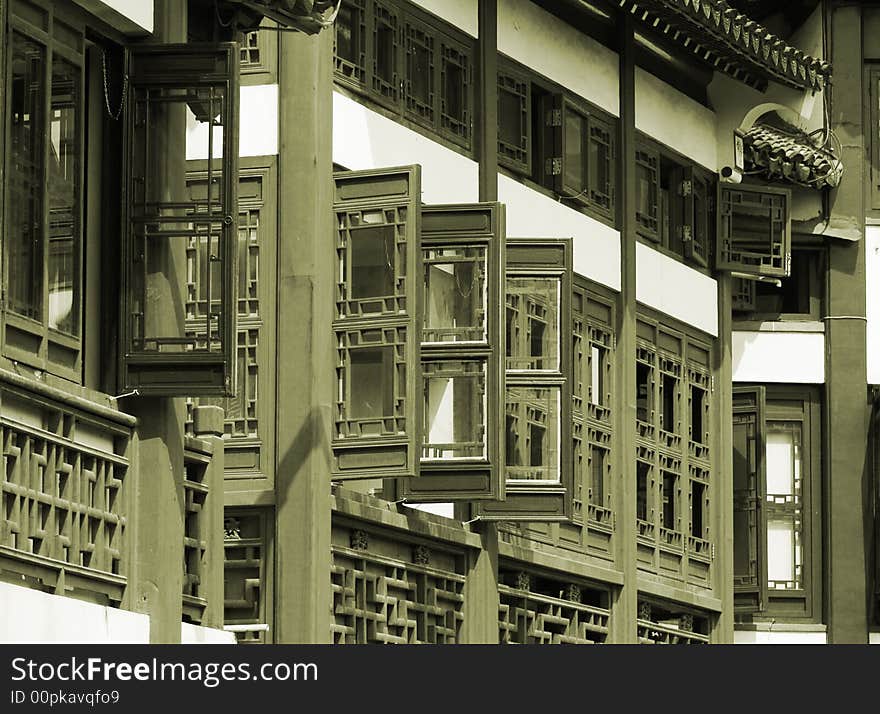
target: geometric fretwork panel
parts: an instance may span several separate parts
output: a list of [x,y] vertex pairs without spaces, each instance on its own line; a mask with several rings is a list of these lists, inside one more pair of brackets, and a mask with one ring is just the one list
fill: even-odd
[[33,402],[9,397],[4,390],[0,426],[3,466],[0,476],[0,545],[22,553],[22,560],[34,565],[60,563],[112,575],[124,575],[126,479],[129,467],[128,452],[131,430],[102,420],[93,414],[81,424],[77,414],[60,405],[39,406]]
[[584,585],[553,580],[525,571],[503,571],[498,574],[504,584],[499,584],[499,644],[593,644],[604,643],[607,637],[610,613],[608,607],[608,592]]
[[271,566],[268,560],[266,529],[266,514],[255,510],[227,510],[224,521],[225,534],[224,541],[225,554],[224,575],[224,624],[238,626],[235,633],[238,644],[264,644],[269,638],[269,616],[267,612],[267,580]]
[[463,592],[465,577],[461,574],[436,568],[424,563],[413,563],[335,545],[332,550],[332,637],[335,644],[454,644],[458,643],[463,619]]
[[205,538],[208,526],[204,521],[206,512],[205,507],[209,491],[206,479],[210,462],[210,456],[197,452],[185,450],[184,457],[184,500],[185,506],[183,544],[183,616],[186,621],[200,623],[206,602],[204,598],[206,594],[202,583],[207,542]]

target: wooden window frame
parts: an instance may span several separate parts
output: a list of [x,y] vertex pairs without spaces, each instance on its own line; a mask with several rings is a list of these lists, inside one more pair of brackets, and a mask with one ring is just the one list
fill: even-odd
[[[423,375],[428,364],[449,361],[462,361],[482,364],[485,377],[485,458],[438,460],[425,458],[421,447],[427,436],[420,424],[420,465],[418,478],[398,481],[398,497],[413,502],[432,502],[499,500],[505,498],[502,460],[504,435],[502,424],[505,379],[502,349],[504,317],[502,301],[505,258],[505,217],[503,204],[497,203],[425,206],[422,210],[422,253],[442,248],[481,247],[485,252],[485,339],[477,341],[421,341]],[[428,306],[427,296],[423,295],[421,305]],[[426,293],[426,285],[423,279],[420,289]]]
[[[821,529],[821,486],[822,480],[821,411],[819,389],[810,387],[789,385],[743,385],[734,388],[734,424],[737,414],[753,415],[756,433],[754,451],[756,484],[750,498],[756,499],[755,520],[757,554],[758,558],[755,570],[758,582],[744,588],[735,582],[735,613],[740,621],[765,618],[795,622],[819,622],[821,618]],[[801,558],[801,587],[786,588],[770,587],[768,579],[768,548],[767,523],[773,512],[779,509],[778,498],[767,493],[768,483],[766,452],[768,427],[769,423],[792,424],[799,426],[801,438],[800,474]],[[735,513],[739,502],[735,493]]]
[[[3,284],[0,317],[3,356],[76,383],[82,383],[83,348],[87,326],[85,321],[83,276],[86,257],[85,248],[86,188],[84,168],[87,156],[85,129],[88,120],[87,87],[86,77],[88,70],[85,49],[85,26],[82,22],[53,7],[39,2],[27,4],[27,15],[16,15],[17,3],[9,3],[8,16],[0,15],[7,53],[11,52],[13,32],[27,40],[40,45],[45,53],[42,82],[42,113],[41,158],[42,193],[40,201],[42,269],[39,277],[42,315],[39,319],[14,312],[11,306],[10,289],[10,244],[11,166],[11,158],[7,155],[6,181],[2,189],[4,193],[6,238],[3,249]],[[51,252],[49,192],[50,133],[53,59],[57,57],[78,69],[79,85],[76,112],[77,167],[74,179],[76,212],[73,234],[73,255],[72,314],[77,323],[76,334],[62,332],[49,326],[50,305],[48,264]],[[5,147],[12,147],[12,121],[7,118],[3,127]],[[12,63],[3,56],[4,84],[11,88]],[[4,115],[11,116],[11,91],[5,91]],[[40,14],[43,27],[32,23]]]
[[[498,140],[498,164],[517,174],[532,175],[532,115],[531,80],[527,74],[521,70],[505,57],[499,56],[498,61],[498,119],[499,123]],[[503,91],[520,98],[521,136],[518,144],[508,143],[501,138],[501,96]]]
[[[279,31],[275,22],[271,20],[264,19],[258,28],[250,32],[243,33],[240,45],[240,86],[267,84],[273,84],[277,82],[278,49],[278,39]],[[255,61],[245,60],[246,56],[255,52],[259,59]],[[255,44],[251,44],[253,38]]]
[[[124,119],[124,163],[119,346],[119,391],[158,396],[234,396],[236,387],[238,224],[236,212],[238,183],[239,51],[237,43],[135,44],[128,48],[129,80]],[[207,92],[213,109],[215,92],[222,92],[221,109],[224,120],[221,157],[208,159],[210,167],[219,162],[220,176],[209,179],[218,185],[203,202],[157,201],[148,190],[149,168],[145,157],[136,155],[146,138],[137,132],[149,131],[148,122],[138,117],[152,101],[169,101],[154,96],[157,90],[169,91],[194,88]],[[159,241],[184,241],[199,243],[205,237],[217,244],[204,253],[212,268],[204,273],[216,277],[222,296],[215,300],[211,281],[204,285],[195,280],[203,328],[191,331],[180,325],[181,335],[148,335],[149,310],[160,313],[174,297],[147,301],[142,294],[154,289],[145,265],[146,249]],[[190,111],[201,111],[201,106],[188,99]],[[171,346],[178,351],[164,351],[163,346]],[[178,227],[188,223],[187,231]],[[212,263],[220,263],[215,272]]]
[[[430,136],[440,138],[468,154],[472,151],[475,62],[475,41],[465,33],[432,14],[403,0],[353,0],[346,6],[358,19],[360,30],[356,52],[363,60],[354,62],[338,58],[334,51],[334,78],[339,86],[352,90],[390,113],[394,119],[422,130]],[[427,101],[416,100],[411,93],[410,67],[414,43],[428,47],[431,89]],[[386,81],[378,76],[379,49],[377,45],[379,25],[386,18],[393,18],[393,81]],[[455,117],[448,113],[449,99],[446,93],[447,64],[453,64],[461,68],[461,96],[463,104],[461,116]],[[337,18],[337,34],[341,27]]]
[[[419,166],[334,173],[336,195],[333,209],[337,219],[336,247],[338,279],[333,327],[337,345],[337,398],[331,447],[333,454],[331,471],[333,480],[408,477],[418,476],[422,417],[420,340],[422,317],[422,292],[419,288],[422,264],[420,216],[421,174]],[[360,299],[354,295],[349,275],[353,253],[352,231],[363,227],[379,225],[373,218],[381,218],[383,225],[390,228],[394,247],[384,255],[393,276],[393,295]],[[349,393],[353,378],[349,369],[356,350],[381,350],[392,396],[385,406],[393,412],[365,418],[350,415]]]
[[[716,269],[753,276],[786,277],[790,275],[791,261],[791,193],[789,189],[753,184],[732,184],[719,182],[717,189],[716,232]],[[780,226],[781,235],[776,240],[771,236],[766,247],[751,250],[737,247],[735,237],[731,235],[732,207],[737,197],[756,196],[762,201],[771,200],[783,203],[782,207],[775,207],[783,212],[782,221],[776,221]]]
[[507,241],[506,279],[535,277],[555,279],[558,283],[558,368],[545,370],[525,369],[506,369],[505,377],[507,390],[522,388],[559,390],[559,448],[557,456],[559,467],[559,482],[526,482],[505,477],[505,500],[478,504],[475,508],[477,515],[484,521],[526,521],[565,522],[571,519],[573,493],[571,435],[572,416],[571,365],[571,340],[567,333],[571,324],[572,239],[514,238]]

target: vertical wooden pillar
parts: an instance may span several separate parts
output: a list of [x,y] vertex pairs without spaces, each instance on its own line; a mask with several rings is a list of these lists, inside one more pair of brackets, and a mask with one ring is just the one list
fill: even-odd
[[335,248],[332,169],[332,63],[333,29],[311,37],[298,33],[279,33],[279,180],[278,255],[276,323],[277,382],[275,590],[275,643],[330,643],[330,544],[331,522],[330,489],[330,447],[333,423],[335,347],[331,326],[335,301]]
[[[479,201],[496,201],[498,197],[497,184],[498,163],[497,152],[497,0],[478,0],[478,34],[476,112],[477,124],[475,136],[479,166]],[[498,532],[496,523],[480,523],[481,549],[468,553],[467,576],[464,591],[464,620],[462,641],[469,644],[498,644]],[[457,509],[460,516],[467,509]]]
[[202,576],[203,591],[207,593],[208,602],[203,617],[202,626],[222,629],[224,622],[224,445],[222,437],[224,430],[224,411],[220,406],[204,405],[193,409],[193,429],[195,436],[210,443],[212,447],[212,458],[205,477],[205,484],[209,489],[202,516],[200,537],[206,542]]
[[624,583],[613,600],[611,611],[611,641],[618,643],[634,643],[638,642],[636,625],[638,594],[636,559],[636,473],[635,440],[636,408],[636,243],[635,106],[635,73],[633,20],[630,14],[622,12],[619,19],[618,49],[619,53],[620,135],[618,158],[618,173],[620,177],[618,206],[620,233],[621,289],[616,329],[617,339],[616,377],[618,386],[615,403],[618,467],[614,498],[616,517],[614,554],[618,565],[624,575]]
[[728,272],[718,275],[718,335],[714,361],[715,384],[710,419],[713,452],[713,482],[710,487],[710,520],[715,548],[715,558],[712,564],[712,583],[716,596],[721,599],[722,611],[715,621],[710,634],[712,643],[724,644],[733,642],[733,572],[734,534],[732,514],[733,479],[732,392],[732,343],[731,278]]
[[[138,418],[137,491],[132,505],[136,541],[135,560],[133,564],[133,609],[150,615],[150,643],[176,643],[180,641],[182,613],[184,506],[184,461],[183,448],[185,407],[182,398],[134,397],[125,402],[126,409]],[[151,161],[152,180],[162,188],[162,200],[171,201],[185,194],[185,114],[180,111],[171,111],[155,120],[164,124],[155,127]],[[185,42],[187,38],[186,4],[175,0],[155,0],[153,42]],[[182,275],[183,266],[172,253],[167,255],[168,288],[181,307],[177,314],[182,314],[183,291],[175,291],[175,274]],[[156,312],[156,334],[175,334],[181,329],[176,314],[170,311]]]
[[833,75],[831,125],[842,146],[841,158],[846,168],[841,184],[831,194],[831,222],[861,232],[861,240],[853,242],[832,239],[829,243],[829,261],[826,318],[826,446],[825,494],[827,534],[825,580],[828,609],[829,641],[836,643],[867,643],[867,621],[869,590],[865,553],[870,552],[870,488],[867,434],[869,419],[866,358],[866,303],[864,225],[864,179],[865,161],[863,128],[862,45],[861,9],[858,5],[848,4],[832,8],[831,27]]

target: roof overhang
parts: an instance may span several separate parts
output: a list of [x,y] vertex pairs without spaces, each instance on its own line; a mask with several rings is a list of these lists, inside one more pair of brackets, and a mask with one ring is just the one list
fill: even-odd
[[254,29],[258,26],[263,17],[273,20],[283,27],[313,35],[332,25],[343,0],[223,0],[227,6],[239,8],[246,11]]
[[638,20],[658,33],[668,37],[718,71],[723,72],[763,92],[772,80],[797,89],[821,90],[831,76],[831,65],[789,45],[764,27],[729,5],[725,0],[618,0],[620,7],[629,12]]
[[793,127],[781,128],[765,123],[755,123],[750,129],[742,134],[744,150],[744,168],[746,173],[759,174],[768,180],[786,182],[814,189],[833,188],[839,184],[843,171],[843,165],[830,146],[831,134],[822,130],[809,134]]

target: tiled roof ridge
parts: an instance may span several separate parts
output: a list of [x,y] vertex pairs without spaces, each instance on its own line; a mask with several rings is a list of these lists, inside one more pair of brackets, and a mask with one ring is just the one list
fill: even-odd
[[772,179],[778,179],[813,188],[832,187],[839,183],[843,170],[843,165],[831,149],[826,146],[826,139],[819,145],[813,137],[825,131],[821,129],[810,134],[793,127],[785,129],[762,122],[754,125],[745,133],[744,140],[746,170],[752,168]]

